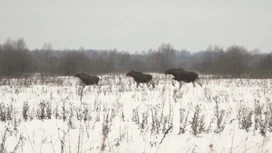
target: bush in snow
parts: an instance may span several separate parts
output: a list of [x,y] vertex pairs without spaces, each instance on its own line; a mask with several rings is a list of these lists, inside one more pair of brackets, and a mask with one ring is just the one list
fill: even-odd
[[238,117],[240,128],[241,129],[243,129],[247,131],[245,132],[249,132],[249,130],[253,123],[252,124],[252,119],[253,111],[252,111],[248,108],[245,106],[241,106],[239,110],[238,111]]
[[196,136],[201,133],[205,131],[204,124],[204,115],[201,115],[200,113],[201,109],[200,109],[199,105],[196,105],[194,114],[191,123],[190,121],[192,132],[192,134]]

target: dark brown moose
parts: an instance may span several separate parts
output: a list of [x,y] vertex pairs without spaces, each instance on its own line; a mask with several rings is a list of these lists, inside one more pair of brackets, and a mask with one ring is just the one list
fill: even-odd
[[152,75],[148,74],[144,74],[141,72],[139,72],[132,70],[125,75],[128,76],[133,77],[137,84],[137,88],[138,87],[140,83],[146,83],[151,84],[153,88],[155,87],[154,83],[152,81],[152,77],[153,79]]
[[91,76],[87,74],[81,72],[76,74],[75,73],[74,77],[78,77],[85,85],[92,85],[96,84],[97,85],[99,81],[99,77],[95,76]]
[[170,74],[174,76],[173,80],[175,80],[179,82],[180,84],[180,89],[182,85],[182,81],[186,83],[188,83],[192,82],[195,88],[195,82],[197,82],[201,87],[202,85],[201,83],[196,80],[199,79],[198,74],[195,72],[193,72],[187,71],[181,68],[177,69],[178,68],[172,68],[170,69],[166,71],[165,70],[165,75],[166,75]]

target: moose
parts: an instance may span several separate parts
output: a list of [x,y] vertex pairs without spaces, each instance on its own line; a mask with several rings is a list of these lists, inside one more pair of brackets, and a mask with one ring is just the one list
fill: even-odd
[[133,70],[129,71],[126,75],[126,76],[130,76],[131,77],[135,79],[133,80],[135,80],[137,84],[137,89],[140,83],[146,83],[151,84],[153,88],[155,87],[154,82],[151,81],[153,77],[151,76],[153,75],[148,74],[144,74],[141,72],[138,72]]
[[180,89],[182,85],[182,81],[186,83],[188,83],[192,82],[195,88],[195,82],[197,82],[201,87],[202,85],[201,83],[196,80],[199,79],[198,74],[195,72],[193,72],[187,71],[181,68],[172,68],[170,69],[166,71],[165,70],[165,75],[166,75],[170,74],[174,76],[173,80],[175,80],[179,82],[180,86]]
[[78,77],[85,85],[95,85],[93,84],[97,85],[100,79],[98,78],[100,77],[95,76],[91,76],[87,74],[81,72],[76,74],[75,73],[74,77]]

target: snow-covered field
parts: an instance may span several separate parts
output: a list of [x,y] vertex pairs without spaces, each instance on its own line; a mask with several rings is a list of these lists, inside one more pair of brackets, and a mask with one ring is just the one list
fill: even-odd
[[272,80],[242,79],[202,79],[203,87],[198,85],[194,88],[192,84],[184,84],[180,90],[178,82],[172,82],[171,77],[160,74],[153,75],[156,86],[154,89],[142,84],[138,89],[132,78],[127,77],[123,75],[109,75],[99,76],[103,79],[98,86],[87,86],[83,88],[78,79],[73,77],[43,78],[38,77],[26,79],[2,80],[2,84],[9,84],[0,86],[0,153],[10,152],[37,153],[88,153],[99,152],[122,153],[251,153],[272,153]]

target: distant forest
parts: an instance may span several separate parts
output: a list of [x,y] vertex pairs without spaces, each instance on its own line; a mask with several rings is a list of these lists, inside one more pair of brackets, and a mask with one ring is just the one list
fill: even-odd
[[272,52],[268,53],[262,53],[257,49],[249,50],[242,46],[234,45],[224,49],[218,46],[210,46],[204,50],[196,52],[190,52],[186,50],[178,50],[173,48],[171,44],[163,44],[156,49],[150,49],[145,51],[135,52],[131,52],[119,51],[115,49],[109,50],[102,50],[86,49],[82,48],[70,50],[66,49],[60,50],[54,50],[50,44],[44,44],[41,49],[31,50],[28,49],[24,39],[13,40],[8,39],[0,45],[0,76],[4,77],[15,77],[26,76],[27,74],[38,73],[49,75],[72,75],[78,72],[85,72],[91,74],[120,73],[126,72],[132,69],[135,70],[145,72],[155,72],[162,73],[169,68],[174,67],[183,68],[187,70],[199,72],[200,74],[215,75],[225,77],[241,77],[264,78],[268,78],[272,77]]

